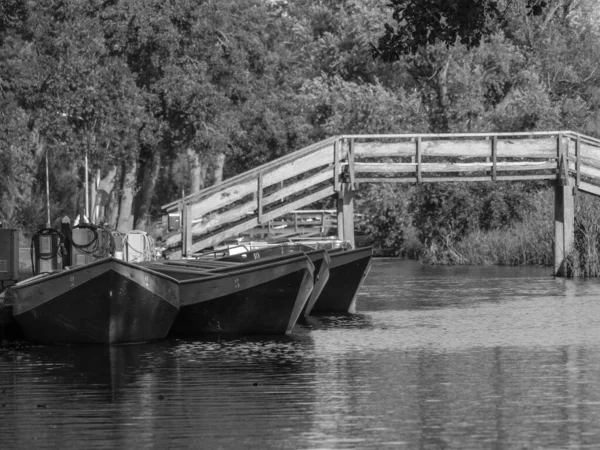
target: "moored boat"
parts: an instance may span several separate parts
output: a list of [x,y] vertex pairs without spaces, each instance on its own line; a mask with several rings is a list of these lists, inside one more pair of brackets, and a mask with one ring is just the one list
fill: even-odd
[[326,250],[322,249],[316,249],[299,244],[294,244],[283,246],[274,246],[255,249],[254,251],[248,251],[229,256],[222,257],[217,261],[236,262],[245,262],[272,257],[276,255],[303,252],[307,255],[315,267],[314,272],[314,287],[303,310],[302,315],[307,316],[311,313],[316,302],[327,283],[329,278],[329,273],[330,257]]
[[94,262],[76,267],[38,275],[11,286],[5,294],[13,306],[13,316],[28,340],[46,343],[109,344],[127,344],[158,340],[166,336],[179,311],[179,298],[178,281],[166,275],[112,257],[108,257]]
[[354,249],[339,249],[328,251],[331,260],[329,266],[329,280],[322,291],[313,308],[311,313],[325,313],[330,312],[337,313],[356,312],[356,298],[359,291],[370,270],[372,262],[372,246]]
[[303,254],[290,254],[242,264],[232,264],[210,269],[197,264],[190,260],[146,263],[146,266],[179,280],[180,300],[180,311],[172,328],[173,333],[274,334],[290,334],[300,315],[313,289],[314,266],[309,258]]
[[346,242],[334,239],[305,239],[298,242],[291,241],[275,243],[263,242],[246,242],[230,248],[224,248],[204,254],[204,258],[217,256],[217,261],[231,261],[254,258],[263,258],[275,254],[302,252],[309,253],[315,249],[326,249],[329,257],[328,266],[328,281],[324,283],[315,297],[307,314],[326,313],[340,313],[355,312],[356,306],[356,297],[370,270],[372,259],[372,246],[352,249]]

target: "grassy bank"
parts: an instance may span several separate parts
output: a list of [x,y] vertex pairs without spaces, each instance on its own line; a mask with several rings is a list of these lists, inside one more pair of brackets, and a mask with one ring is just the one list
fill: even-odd
[[536,193],[533,203],[534,207],[525,212],[522,221],[514,223],[507,227],[489,230],[476,230],[469,233],[459,241],[436,242],[424,248],[420,256],[422,263],[431,264],[455,265],[459,264],[470,265],[540,265],[551,266],[553,261],[554,224],[553,213],[553,193],[550,189]]
[[[513,266],[538,265],[551,267],[554,263],[554,193],[552,189],[537,192],[534,203],[535,208],[528,210],[521,221],[504,228],[484,231],[478,230],[471,232],[458,242],[449,241],[425,246],[419,256],[420,261],[426,264],[459,265],[509,265]],[[569,277],[600,277],[600,202],[600,198],[581,193],[575,199],[575,245],[573,250],[567,257],[567,273]]]

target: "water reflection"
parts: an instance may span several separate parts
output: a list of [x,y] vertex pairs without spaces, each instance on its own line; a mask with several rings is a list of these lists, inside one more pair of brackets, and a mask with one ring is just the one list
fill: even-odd
[[358,298],[358,314],[312,317],[295,329],[293,335],[280,338],[254,336],[245,338],[173,339],[156,344],[115,347],[57,347],[29,346],[0,349],[0,439],[11,448],[155,448],[328,448],[489,449],[506,448],[596,448],[600,438],[600,286],[598,281],[554,280],[545,269],[423,267],[407,261],[377,261]]

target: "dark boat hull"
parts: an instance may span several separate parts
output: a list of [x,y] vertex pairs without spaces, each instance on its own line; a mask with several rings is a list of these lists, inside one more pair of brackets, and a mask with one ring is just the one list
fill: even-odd
[[107,258],[87,265],[26,281],[11,287],[8,293],[13,301],[13,315],[28,340],[46,343],[108,344],[130,344],[161,339],[166,336],[179,311],[178,281],[150,270],[112,258]]
[[259,248],[246,252],[230,256],[219,258],[219,261],[244,262],[272,257],[277,255],[304,252],[310,259],[314,266],[314,286],[312,291],[302,313],[303,316],[308,316],[311,312],[316,302],[329,279],[329,273],[330,257],[326,250],[322,249],[315,250],[303,245],[290,244]]
[[346,250],[330,251],[329,254],[331,261],[329,267],[329,279],[315,303],[312,309],[312,313],[338,312],[337,313],[355,312],[355,308],[356,296],[366,277],[370,269],[372,261],[372,247],[365,247],[352,250]]
[[242,264],[237,269],[225,268],[221,274],[217,271],[207,272],[198,269],[168,265],[153,268],[180,280],[181,307],[179,314],[172,328],[173,333],[201,334],[206,333],[243,334],[290,334],[300,315],[313,289],[314,266],[306,255],[289,255],[258,262]]
[[285,243],[278,245],[262,247],[258,247],[242,254],[219,258],[222,261],[233,261],[243,259],[259,258],[275,254],[293,252],[301,252],[312,253],[308,250],[313,245],[321,248],[326,248],[330,259],[327,264],[328,274],[326,282],[319,285],[319,289],[314,291],[307,305],[305,315],[321,313],[346,313],[355,311],[356,296],[370,269],[372,258],[372,246],[355,249],[348,249],[334,241],[315,241],[311,244],[305,243]]

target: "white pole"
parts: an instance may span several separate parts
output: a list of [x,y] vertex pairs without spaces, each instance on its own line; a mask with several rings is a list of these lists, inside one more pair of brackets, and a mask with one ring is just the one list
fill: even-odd
[[47,225],[48,229],[51,225],[50,212],[50,206],[49,187],[49,183],[48,152],[48,148],[46,148],[45,163],[46,161],[46,187],[47,219]]
[[85,184],[84,188],[85,190],[85,217],[89,219],[89,202],[88,181],[88,155],[86,150],[85,157]]

